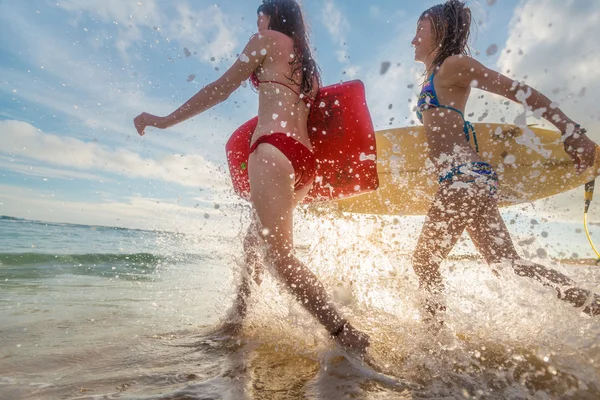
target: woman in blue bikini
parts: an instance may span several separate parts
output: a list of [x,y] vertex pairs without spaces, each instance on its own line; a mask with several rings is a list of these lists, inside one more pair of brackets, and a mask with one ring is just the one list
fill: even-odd
[[498,209],[496,193],[499,180],[493,168],[479,156],[475,130],[464,117],[464,111],[472,86],[503,96],[512,101],[526,101],[531,110],[544,110],[542,116],[563,133],[564,147],[580,173],[594,164],[595,145],[585,134],[585,130],[570,119],[546,97],[535,90],[487,68],[467,55],[471,13],[462,1],[452,0],[427,9],[419,18],[417,31],[412,43],[415,48],[415,60],[425,64],[427,77],[418,100],[417,113],[426,130],[429,156],[439,175],[439,188],[431,205],[413,257],[413,266],[425,295],[424,307],[426,312],[425,319],[442,324],[441,312],[445,310],[440,264],[448,255],[465,229],[488,264],[508,261],[517,275],[533,279],[556,290],[558,298],[570,303],[591,315],[600,315],[600,296],[575,286],[572,280],[559,272],[522,260],[515,249],[507,229]]

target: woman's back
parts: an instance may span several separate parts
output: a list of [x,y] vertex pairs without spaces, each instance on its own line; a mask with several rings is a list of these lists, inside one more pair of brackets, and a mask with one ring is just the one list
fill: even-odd
[[[261,50],[266,56],[262,64],[256,72],[256,77],[259,84],[259,96],[258,125],[252,139],[253,142],[262,136],[277,132],[287,133],[310,149],[312,149],[307,130],[307,121],[311,103],[318,91],[318,85],[313,85],[310,95],[301,94],[302,71],[294,70],[292,63],[298,55],[295,48],[293,39],[280,32],[270,30],[259,34],[265,35],[267,45],[266,49]],[[252,54],[246,56],[251,57]]]

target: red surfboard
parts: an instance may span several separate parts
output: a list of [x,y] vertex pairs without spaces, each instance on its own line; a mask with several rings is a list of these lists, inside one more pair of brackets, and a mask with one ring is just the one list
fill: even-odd
[[[355,80],[322,88],[319,92],[310,112],[308,120],[308,131],[317,162],[317,176],[305,202],[324,201],[353,196],[375,190],[379,185],[376,162],[376,143],[374,130],[370,114],[366,102],[364,85],[361,81]],[[244,124],[233,133],[226,145],[226,152],[233,185],[237,194],[246,199],[250,199],[250,189],[248,175],[248,161],[251,137],[257,125],[258,116]]]

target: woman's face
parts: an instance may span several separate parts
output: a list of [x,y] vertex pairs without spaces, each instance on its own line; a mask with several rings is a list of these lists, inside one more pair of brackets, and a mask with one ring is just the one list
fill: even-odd
[[258,31],[260,32],[269,30],[270,18],[270,16],[266,15],[261,11],[260,11],[257,16],[257,23]]
[[435,48],[434,37],[430,19],[428,18],[421,18],[418,23],[416,34],[414,38],[411,43],[415,49],[415,61],[421,62],[425,62],[428,56],[432,55]]

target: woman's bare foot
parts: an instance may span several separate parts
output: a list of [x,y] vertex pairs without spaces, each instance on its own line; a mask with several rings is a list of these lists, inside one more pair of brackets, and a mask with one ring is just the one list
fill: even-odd
[[344,348],[358,354],[362,356],[366,353],[366,351],[370,344],[370,339],[368,335],[360,331],[355,328],[349,323],[345,322],[338,332],[332,335],[338,344]]
[[581,307],[585,305],[582,311],[587,314],[593,316],[600,315],[600,296],[587,290],[575,287],[566,289],[562,295],[559,292],[559,298],[572,304],[576,307]]
[[242,331],[243,327],[243,323],[240,321],[227,321],[222,324],[222,325],[219,330],[223,333],[227,335],[233,336],[237,335]]
[[446,312],[445,299],[441,293],[432,293],[427,290],[422,301],[422,309],[421,313],[423,322],[428,326],[428,328],[432,333],[437,334],[444,326],[444,320],[446,316]]

